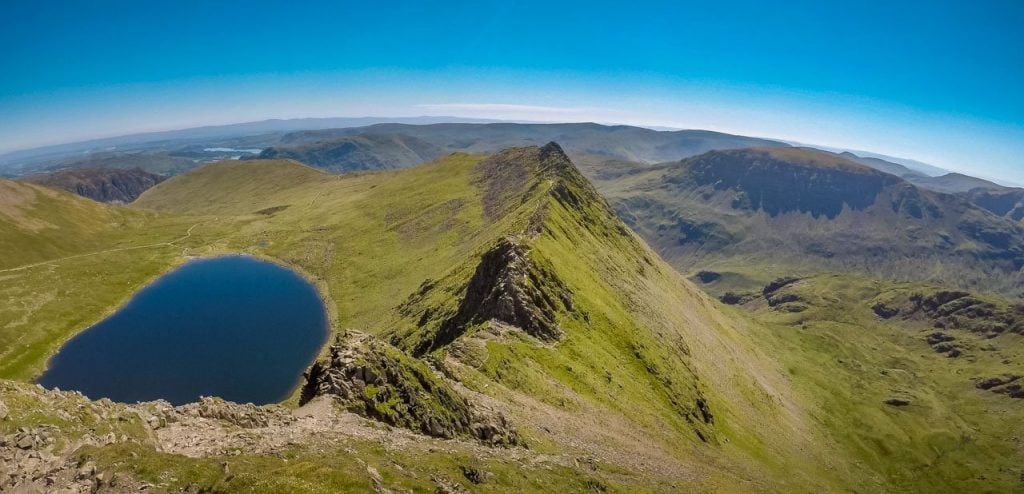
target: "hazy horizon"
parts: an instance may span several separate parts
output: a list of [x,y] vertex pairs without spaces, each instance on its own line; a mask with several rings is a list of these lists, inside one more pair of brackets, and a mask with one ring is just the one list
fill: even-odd
[[276,2],[224,3],[236,16],[229,25],[197,3],[164,8],[114,1],[98,5],[14,3],[0,36],[9,48],[0,65],[7,76],[0,86],[0,152],[139,133],[274,119],[384,116],[397,118],[436,114],[455,117],[544,122],[589,121],[642,126],[700,129],[862,150],[921,161],[952,171],[1017,183],[1024,182],[1024,73],[1024,43],[1016,29],[1024,20],[1024,3],[996,1],[971,6],[941,1],[923,10],[914,2],[867,6],[829,6],[807,1],[769,7],[753,1],[724,5],[646,3],[625,11],[601,2],[551,6],[537,2],[491,2],[424,6],[401,2],[390,9],[316,2],[298,10]]

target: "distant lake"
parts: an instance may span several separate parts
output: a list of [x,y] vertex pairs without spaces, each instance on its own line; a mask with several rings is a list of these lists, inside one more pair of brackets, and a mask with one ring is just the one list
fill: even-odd
[[212,148],[204,148],[204,151],[209,152],[223,152],[232,153],[236,152],[252,154],[259,154],[263,149],[238,149],[226,147],[214,147]]
[[195,401],[201,396],[218,396],[234,402],[263,404],[281,401],[293,390],[327,338],[329,318],[316,289],[298,274],[272,263],[244,256],[230,256],[191,261],[138,292],[121,310],[70,340],[50,362],[50,367],[37,381],[45,387],[79,391],[93,399],[106,398],[125,403],[164,399],[176,405]]

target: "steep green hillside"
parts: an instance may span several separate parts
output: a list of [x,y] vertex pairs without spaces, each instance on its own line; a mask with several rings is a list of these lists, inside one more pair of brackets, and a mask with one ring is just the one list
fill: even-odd
[[142,284],[180,260],[183,246],[188,244],[195,220],[106,205],[65,192],[22,182],[0,181],[0,291],[0,377],[26,379],[38,375],[48,357],[72,334],[97,321]]
[[953,286],[1019,294],[1024,284],[1020,270],[1024,263],[1024,229],[1016,222],[996,216],[959,197],[922,190],[901,179],[831,154],[797,148],[786,149],[717,151],[659,167],[637,167],[612,176],[593,175],[600,189],[609,197],[620,215],[668,261],[684,272],[713,271],[728,274],[726,281],[748,281],[747,286],[762,284],[775,277],[827,271],[848,271],[886,278],[939,281]]
[[[542,422],[554,432],[526,431],[544,443],[577,440],[608,455],[642,449],[636,441],[643,436],[648,452],[638,454],[660,464],[659,475],[665,475],[710,453],[715,459],[702,474],[706,481],[729,482],[737,469],[763,485],[772,484],[752,466],[750,456],[814,462],[788,439],[797,427],[774,401],[761,398],[783,384],[769,362],[752,356],[724,363],[714,358],[716,346],[741,355],[748,352],[726,321],[714,322],[711,302],[683,282],[625,228],[556,146],[510,150],[482,161],[480,156],[454,155],[439,162],[396,173],[331,176],[288,162],[236,162],[209,167],[171,180],[150,191],[137,201],[138,206],[196,214],[252,217],[237,235],[227,240],[229,248],[263,253],[296,265],[321,280],[334,305],[339,327],[354,328],[378,335],[411,354],[440,362],[466,386],[515,404],[502,407],[522,424]],[[465,314],[474,307],[468,286],[483,284],[497,300],[509,296],[521,303],[519,317],[498,313]],[[512,286],[489,279],[487,263],[499,272],[529,271],[535,279],[529,287]],[[805,449],[815,447],[808,436],[796,436]],[[736,459],[715,450],[735,448]],[[535,332],[534,317],[548,332]],[[793,482],[822,482],[813,476]],[[459,305],[464,313],[448,322]],[[747,420],[758,427],[739,426]],[[749,395],[741,390],[763,390]]]
[[850,460],[888,479],[890,492],[1020,492],[1023,488],[1019,438],[1024,431],[1022,379],[1024,368],[1024,308],[995,297],[951,291],[923,284],[882,282],[856,276],[828,274],[781,284],[744,296],[745,301],[735,309],[760,323],[751,336],[784,367],[797,392],[814,400],[807,412],[822,423]]
[[[82,253],[91,252],[101,248],[140,243],[154,239],[162,239],[162,222],[156,220],[156,216],[147,212],[109,206],[68,193],[28,183],[0,180],[0,249],[4,254],[0,259],[0,271],[29,264]],[[166,241],[175,238],[168,234]],[[185,235],[182,229],[178,236]]]
[[[508,149],[490,156],[458,154],[402,171],[333,175],[290,161],[227,161],[174,177],[147,191],[130,207],[110,207],[52,191],[66,202],[148,219],[130,238],[155,237],[184,226],[181,237],[113,249],[107,245],[0,273],[0,327],[13,327],[3,347],[19,361],[0,368],[3,377],[29,381],[63,340],[115,308],[143,283],[191,256],[243,252],[282,262],[316,282],[331,312],[333,339],[284,408],[237,405],[211,399],[177,408],[158,403],[123,406],[8,382],[0,383],[0,453],[22,460],[2,488],[47,478],[102,488],[247,492],[396,490],[582,492],[741,492],[924,491],[943,485],[982,491],[1013,489],[1022,453],[995,433],[1020,413],[1004,404],[999,416],[965,415],[993,403],[1013,403],[1013,382],[995,383],[988,390],[941,401],[976,384],[942,374],[948,361],[989,378],[1015,373],[1018,346],[1014,310],[996,299],[978,298],[964,318],[987,307],[1006,328],[991,340],[1002,352],[981,364],[935,352],[922,329],[933,305],[902,291],[875,295],[844,278],[771,303],[750,298],[747,306],[728,308],[688,283],[623,224],[557,144]],[[884,355],[905,355],[915,367],[898,382],[912,392],[911,406],[889,405],[889,382],[866,377],[896,367]],[[951,329],[966,353],[983,344],[971,329]],[[810,173],[861,173],[863,168],[838,161]],[[884,321],[873,319],[878,303],[902,311]],[[798,201],[785,207],[809,208],[826,218],[832,209]],[[783,296],[810,284],[797,283],[777,289]],[[890,179],[870,173],[865,186]],[[975,321],[959,323],[965,328],[994,327]],[[844,336],[853,348],[826,343]],[[802,314],[778,308],[803,303]],[[949,467],[946,473],[929,472],[932,463]]]

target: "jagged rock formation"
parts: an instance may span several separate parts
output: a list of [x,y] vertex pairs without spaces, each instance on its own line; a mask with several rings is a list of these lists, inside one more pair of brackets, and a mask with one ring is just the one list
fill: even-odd
[[147,172],[139,168],[129,169],[107,168],[83,168],[65,170],[46,174],[36,175],[26,178],[27,181],[46,186],[62,189],[99,202],[118,203],[129,203],[133,201],[148,189],[163,181],[165,177]]
[[962,291],[951,290],[917,291],[873,304],[871,308],[875,315],[884,320],[897,319],[927,324],[931,328],[924,338],[934,351],[952,358],[963,356],[971,348],[969,335],[957,331],[963,331],[981,339],[992,339],[1006,333],[1024,334],[1024,304],[1014,304],[988,298]]
[[977,380],[976,385],[978,389],[990,391],[994,393],[1006,395],[1013,398],[1024,399],[1024,388],[1019,381],[1023,377],[1019,375],[1008,374],[1000,376],[982,379]]
[[[573,210],[598,207],[603,215],[613,219],[612,211],[587,181],[579,173],[559,146],[552,142],[542,147],[514,148],[496,154],[480,162],[475,171],[476,182],[483,192],[484,215],[491,220],[502,218],[532,200],[523,213],[526,220],[481,253],[470,277],[459,283],[457,308],[446,301],[439,306],[428,307],[427,300],[436,294],[438,283],[428,279],[401,307],[402,314],[420,319],[418,333],[412,343],[401,343],[402,337],[394,337],[396,344],[419,356],[447,346],[476,326],[495,324],[519,330],[543,342],[555,342],[564,334],[557,321],[558,314],[571,315],[576,312],[572,291],[559,277],[550,264],[531,255],[531,243],[546,227],[546,219],[553,202]],[[605,233],[606,224],[583,217],[595,231]],[[615,232],[632,240],[624,229]]]
[[1018,305],[1003,307],[981,299],[967,292],[957,291],[939,291],[929,294],[915,294],[911,296],[909,305],[900,311],[908,318],[924,318],[930,321],[936,329],[963,329],[990,338],[1006,332],[1024,334],[1024,306]]
[[474,274],[467,285],[457,313],[442,324],[433,340],[423,342],[416,350],[415,354],[423,354],[451,343],[472,325],[495,321],[518,328],[543,341],[555,341],[564,333],[557,323],[556,313],[573,310],[572,293],[549,267],[530,260],[528,248],[514,238],[503,238],[497,245],[482,256]]
[[300,402],[305,403],[317,396],[329,395],[337,397],[350,411],[393,425],[418,431],[435,437],[452,438],[458,436],[471,436],[486,444],[494,446],[507,446],[519,443],[518,434],[501,414],[487,411],[473,405],[420,361],[404,354],[398,349],[365,334],[349,331],[331,347],[327,360],[317,362],[308,370]]
[[763,288],[762,293],[763,296],[767,297],[785,287],[800,281],[800,279],[795,277],[784,277],[774,280]]
[[[376,461],[365,455],[366,449],[350,450],[350,446],[390,449],[417,436],[411,432],[385,430],[334,405],[333,400],[317,400],[297,410],[282,407],[232,403],[216,398],[203,398],[199,402],[175,407],[162,400],[128,405],[105,400],[91,401],[76,392],[46,390],[36,386],[0,381],[1,396],[11,401],[10,415],[0,417],[0,492],[71,494],[161,492],[252,492],[252,455],[262,455],[260,459],[286,458],[279,465],[310,460],[295,458],[296,451],[334,452],[340,442],[346,444],[344,462],[358,462],[369,476],[367,483],[355,482],[384,492],[393,478],[385,481],[369,462]],[[476,463],[462,468],[469,482],[486,482],[491,475]],[[475,423],[481,437],[498,437],[500,425],[492,420]],[[182,464],[199,475],[152,475],[146,470],[172,468]],[[446,445],[444,455],[463,446],[478,449],[475,445],[453,441],[442,442],[420,436],[420,440]],[[282,489],[266,485],[270,477],[254,477],[264,484],[260,492],[278,492]],[[116,462],[108,460],[112,451],[125,456]]]
[[163,418],[175,421],[175,415],[187,415],[220,420],[227,422],[246,429],[266,427],[272,424],[286,424],[294,421],[288,410],[276,405],[257,406],[252,404],[239,404],[230,402],[214,397],[202,397],[198,403],[192,403],[173,408],[165,407],[162,411],[173,413],[169,418],[166,412]]

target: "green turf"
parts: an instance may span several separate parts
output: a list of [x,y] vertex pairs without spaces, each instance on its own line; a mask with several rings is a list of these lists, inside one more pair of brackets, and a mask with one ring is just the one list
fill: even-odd
[[[159,453],[147,445],[83,449],[106,468],[173,488],[196,484],[227,491],[358,490],[367,487],[365,468],[353,465],[352,457],[368,458],[380,466],[387,485],[414,490],[433,489],[429,471],[456,477],[459,462],[483,460],[499,480],[474,490],[581,491],[592,489],[808,492],[939,491],[950,488],[997,492],[1019,489],[1019,400],[975,389],[971,377],[1021,369],[1020,336],[1012,334],[974,343],[969,358],[950,359],[933,351],[922,338],[930,329],[920,321],[878,320],[871,304],[927,288],[878,282],[847,275],[822,275],[790,287],[809,309],[785,314],[758,301],[745,308],[724,306],[686,281],[622,224],[594,189],[572,166],[531,150],[515,151],[494,167],[480,165],[485,156],[457,154],[409,170],[334,176],[288,161],[224,162],[177,176],[150,190],[130,207],[103,206],[65,194],[51,193],[7,209],[0,226],[18,233],[5,239],[20,255],[0,270],[0,377],[27,382],[39,374],[60,343],[122,305],[140,286],[192,257],[244,252],[282,263],[314,281],[325,297],[335,331],[353,328],[384,338],[413,354],[454,314],[484,254],[510,236],[526,248],[537,292],[554,300],[567,290],[572,303],[556,302],[561,338],[545,342],[517,330],[474,323],[449,345],[433,349],[424,360],[469,389],[501,404],[537,454],[600,456],[601,471],[593,475],[580,468],[530,470],[529,464],[486,457],[461,444],[454,456],[415,449],[384,452],[369,442],[329,451],[294,450],[281,457],[189,458]],[[771,272],[752,262],[721,279],[722,287],[755,289]],[[67,219],[62,236],[35,229],[34,218]],[[219,462],[229,461],[235,479],[224,484],[218,474]],[[905,396],[911,405],[895,408],[882,401]]]

